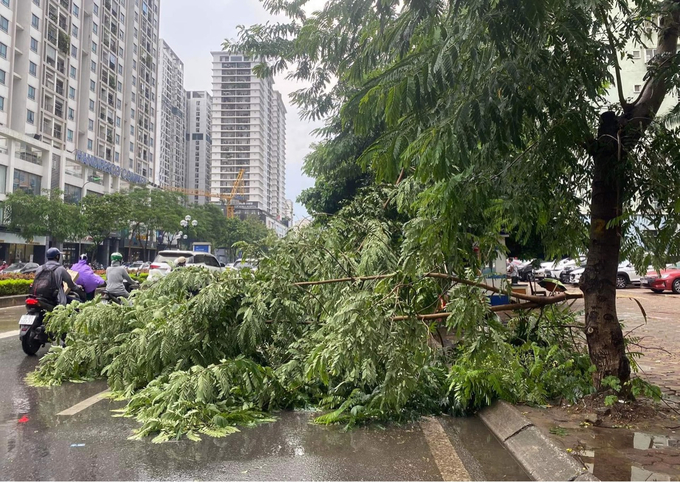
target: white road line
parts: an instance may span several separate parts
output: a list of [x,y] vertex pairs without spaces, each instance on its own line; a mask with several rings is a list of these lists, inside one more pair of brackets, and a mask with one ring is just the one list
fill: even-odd
[[438,420],[433,417],[422,417],[419,423],[439,471],[444,481],[467,481],[471,480],[470,475]]
[[95,404],[103,399],[111,390],[106,390],[84,400],[69,408],[57,414],[57,416],[70,416],[74,415]]
[[13,331],[0,333],[0,339],[4,339],[13,337],[17,337],[18,339],[19,334],[19,330],[17,330]]

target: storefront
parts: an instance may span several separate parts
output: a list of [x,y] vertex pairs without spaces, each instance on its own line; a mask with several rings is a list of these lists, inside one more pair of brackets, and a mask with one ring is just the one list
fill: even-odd
[[45,259],[45,251],[46,237],[36,237],[32,243],[26,243],[25,240],[13,233],[5,232],[0,232],[0,261],[5,261],[9,264],[17,261],[43,263]]

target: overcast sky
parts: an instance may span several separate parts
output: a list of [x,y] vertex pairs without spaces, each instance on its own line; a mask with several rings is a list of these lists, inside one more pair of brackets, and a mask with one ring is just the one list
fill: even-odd
[[[220,50],[224,39],[234,39],[237,33],[236,27],[241,24],[248,25],[265,22],[272,19],[262,7],[259,0],[161,0],[161,11],[160,34],[184,62],[185,70],[185,89],[190,90],[212,90],[212,62],[211,51]],[[287,139],[286,198],[295,200],[302,190],[313,185],[313,180],[303,175],[301,170],[304,157],[309,151],[309,145],[316,140],[310,132],[319,125],[301,121],[297,111],[290,103],[288,94],[302,86],[279,77],[275,79],[275,89],[282,93],[287,107]],[[307,215],[304,207],[296,203],[295,208],[295,221]],[[322,5],[322,0],[315,0],[315,7]]]

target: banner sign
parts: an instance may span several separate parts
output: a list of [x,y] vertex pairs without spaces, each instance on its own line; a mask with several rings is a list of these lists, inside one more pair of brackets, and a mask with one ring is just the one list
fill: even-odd
[[144,177],[126,169],[124,169],[110,162],[79,150],[76,150],[76,160],[85,165],[112,175],[134,184],[147,184],[148,180]]

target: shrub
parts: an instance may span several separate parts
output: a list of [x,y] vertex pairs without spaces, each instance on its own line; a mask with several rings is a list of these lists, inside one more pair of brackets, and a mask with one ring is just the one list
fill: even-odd
[[0,296],[6,296],[28,294],[29,288],[32,283],[32,279],[4,279],[0,281]]

